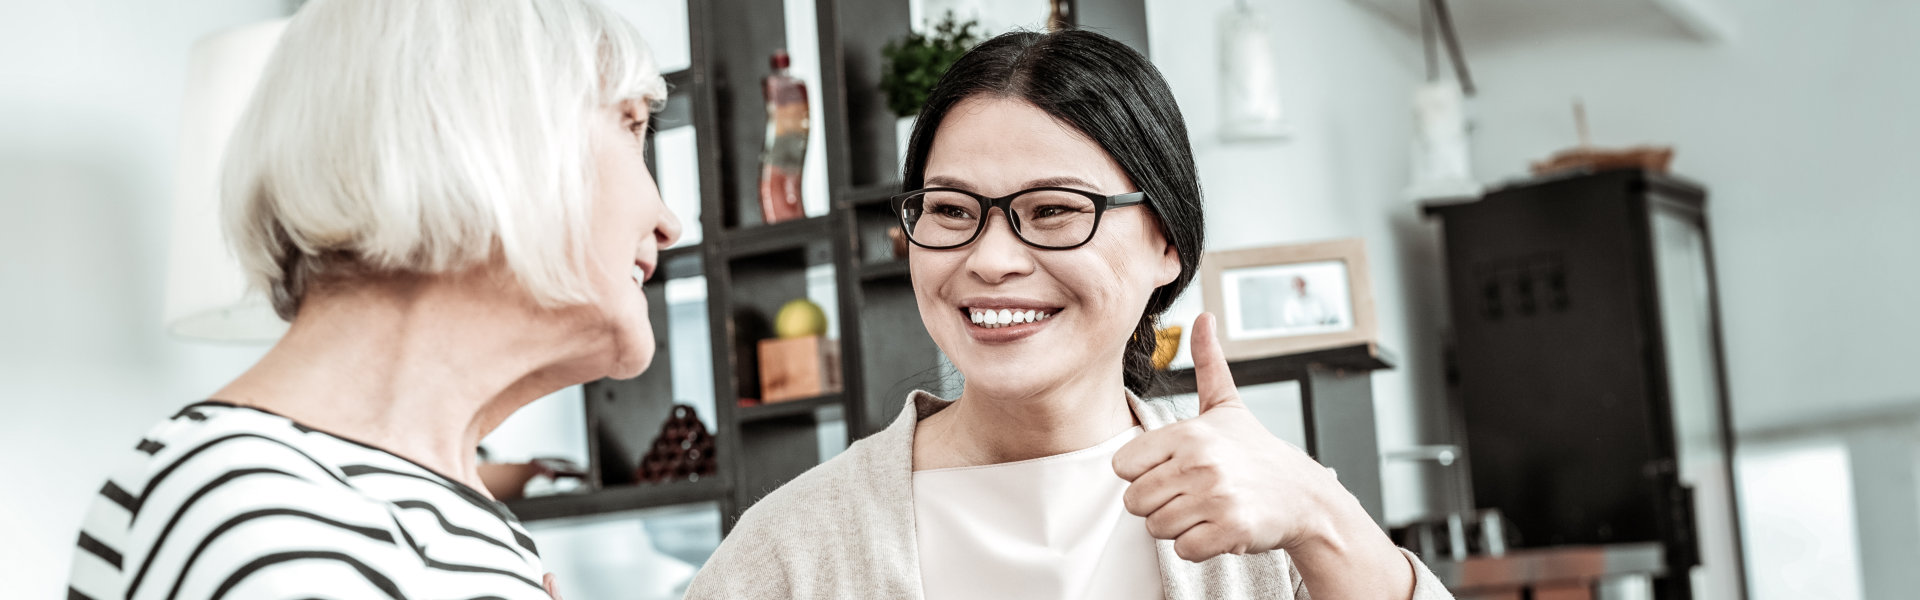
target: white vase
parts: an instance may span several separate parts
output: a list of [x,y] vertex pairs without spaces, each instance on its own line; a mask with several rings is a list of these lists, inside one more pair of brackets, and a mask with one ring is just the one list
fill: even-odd
[[897,164],[904,166],[910,140],[917,116],[910,116],[906,117],[899,117],[896,121],[896,142]]
[[1283,105],[1275,44],[1266,18],[1243,2],[1222,14],[1218,21],[1219,63],[1220,136],[1228,141],[1283,140],[1289,136],[1290,131]]

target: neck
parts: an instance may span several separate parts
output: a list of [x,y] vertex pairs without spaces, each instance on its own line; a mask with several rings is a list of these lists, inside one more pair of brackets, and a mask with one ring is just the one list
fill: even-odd
[[1051,456],[1093,447],[1138,424],[1127,398],[1121,374],[1117,371],[1070,378],[1047,388],[1023,393],[1011,393],[968,384],[955,404],[927,418],[916,430],[915,469],[927,469],[996,464]]
[[549,312],[532,310],[526,302],[502,301],[519,295],[502,290],[491,278],[468,274],[357,282],[351,289],[316,289],[309,294],[286,335],[254,366],[216,394],[214,398],[278,413],[302,424],[391,452],[486,493],[478,475],[475,451],[480,441],[518,408],[573,382],[553,367],[570,359],[564,336],[554,334]]

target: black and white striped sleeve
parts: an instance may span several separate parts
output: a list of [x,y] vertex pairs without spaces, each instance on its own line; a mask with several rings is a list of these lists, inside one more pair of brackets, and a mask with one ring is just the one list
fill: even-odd
[[81,529],[69,598],[173,599],[350,597],[355,598],[405,598],[402,586],[420,562],[385,506],[355,493],[337,475],[293,445],[269,435],[237,433],[159,452],[138,475],[109,479]]

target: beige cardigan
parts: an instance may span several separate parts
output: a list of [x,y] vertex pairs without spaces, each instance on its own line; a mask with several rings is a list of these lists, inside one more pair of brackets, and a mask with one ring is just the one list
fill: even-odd
[[[796,598],[923,598],[913,507],[912,474],[913,436],[918,422],[952,403],[921,391],[908,396],[907,409],[888,428],[850,446],[843,454],[810,470],[760,500],[743,517],[691,583],[686,599],[766,600]],[[1282,550],[1247,556],[1226,555],[1195,564],[1177,557],[1171,541],[1157,541],[1163,592],[1168,600],[1222,599],[1226,598],[1307,599],[1298,571]],[[1130,398],[1135,414],[1146,429],[1152,430],[1191,416],[1197,411],[1190,403],[1178,405],[1171,400]],[[1420,561],[1408,553],[1416,574],[1414,600],[1441,600],[1453,597]]]

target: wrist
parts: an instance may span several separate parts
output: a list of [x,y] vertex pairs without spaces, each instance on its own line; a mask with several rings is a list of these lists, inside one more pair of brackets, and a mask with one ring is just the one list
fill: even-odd
[[1288,552],[1299,561],[1335,564],[1352,561],[1367,554],[1366,550],[1385,541],[1384,534],[1352,494],[1329,477],[1329,482],[1317,496],[1318,516],[1305,531],[1306,535]]
[[1309,588],[1317,593],[1326,592],[1331,597],[1409,598],[1414,585],[1413,569],[1408,561],[1350,493],[1336,486],[1339,493],[1331,498],[1317,523],[1295,548],[1289,550],[1289,555]]

